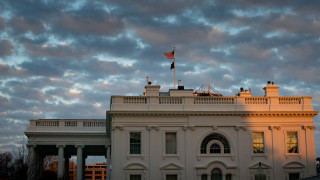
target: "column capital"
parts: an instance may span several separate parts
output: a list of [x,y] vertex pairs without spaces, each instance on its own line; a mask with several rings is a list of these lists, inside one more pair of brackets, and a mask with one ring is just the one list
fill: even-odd
[[268,126],[268,129],[271,130],[281,130],[281,126],[275,125],[271,126]]
[[36,144],[27,144],[27,146],[26,144],[27,148],[36,148]]
[[303,131],[304,130],[309,130],[307,129],[314,130],[317,128],[315,126],[311,126],[306,125],[302,126]]
[[64,148],[67,146],[64,144],[57,144],[56,147],[59,148],[61,147]]
[[82,149],[86,146],[82,144],[77,144],[76,143],[75,148],[82,148]]

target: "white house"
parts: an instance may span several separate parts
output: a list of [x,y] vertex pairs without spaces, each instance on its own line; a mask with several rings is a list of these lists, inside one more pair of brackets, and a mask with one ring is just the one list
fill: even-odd
[[68,175],[68,166],[69,158],[73,155],[77,155],[77,180],[84,179],[84,168],[85,158],[89,155],[105,155],[108,163],[108,179],[117,180],[256,180],[292,180],[310,177],[316,175],[313,117],[317,115],[318,111],[314,111],[311,101],[312,97],[283,97],[278,95],[279,86],[269,82],[265,89],[265,96],[252,97],[251,90],[242,90],[234,96],[227,97],[209,91],[194,92],[181,86],[177,89],[172,89],[167,92],[160,92],[160,85],[146,85],[145,96],[111,96],[110,111],[107,111],[106,120],[84,119],[48,119],[30,120],[30,124],[25,133],[28,137],[29,159],[28,180],[42,179],[42,168],[43,158],[48,155],[58,155],[58,180]]
[[110,110],[106,113],[112,123],[111,139],[112,179],[117,180],[229,180],[252,180],[260,178],[268,180],[290,180],[309,177],[316,175],[313,117],[317,115],[318,111],[314,111],[311,101],[312,97],[284,97],[278,95],[279,86],[269,82],[265,88],[265,96],[253,97],[249,90],[239,92],[236,96],[221,96],[207,92],[195,93],[191,90],[182,87],[164,92],[159,91],[160,85],[145,85],[146,96],[111,96]]

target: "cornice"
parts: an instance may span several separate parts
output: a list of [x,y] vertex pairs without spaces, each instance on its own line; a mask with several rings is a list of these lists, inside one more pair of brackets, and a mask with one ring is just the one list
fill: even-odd
[[80,132],[81,133],[73,132],[75,133],[67,132],[25,132],[25,135],[29,137],[30,136],[36,135],[37,137],[42,136],[100,136],[104,137],[108,134],[104,133],[98,133],[96,132],[92,133],[88,133]]
[[193,111],[195,112],[189,111],[109,111],[109,113],[113,116],[166,116],[187,116],[185,115],[191,116],[189,115],[198,116],[235,116],[254,117],[312,117],[316,116],[319,112],[320,111]]

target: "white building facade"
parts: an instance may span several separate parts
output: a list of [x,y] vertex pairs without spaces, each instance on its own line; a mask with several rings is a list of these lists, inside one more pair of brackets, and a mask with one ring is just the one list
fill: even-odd
[[241,92],[232,97],[218,96],[194,96],[193,90],[170,90],[166,93],[161,93],[159,85],[146,85],[146,96],[111,96],[110,111],[107,111],[107,119],[111,120],[111,128],[112,180],[217,180],[254,180],[260,178],[268,180],[285,180],[311,177],[316,175],[313,117],[317,115],[318,111],[314,111],[311,101],[312,97],[279,97],[278,92],[279,86],[269,83],[264,89],[266,95],[259,97],[252,97],[252,93],[248,91]]

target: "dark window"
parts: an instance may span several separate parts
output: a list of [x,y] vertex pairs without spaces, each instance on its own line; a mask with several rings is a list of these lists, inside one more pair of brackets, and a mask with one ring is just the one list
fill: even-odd
[[177,180],[178,179],[177,175],[166,175],[166,180]]
[[141,133],[139,132],[131,132],[130,135],[130,154],[141,154]]
[[218,168],[214,168],[211,173],[211,180],[222,180],[222,171]]
[[210,154],[222,153],[221,152],[221,150],[220,145],[219,145],[215,143],[211,145],[210,148]]
[[141,178],[142,180],[141,175],[130,175],[130,180],[141,180]]
[[300,173],[289,173],[289,180],[299,180],[300,178]]
[[165,141],[166,145],[166,154],[177,154],[177,133],[173,132],[175,133],[166,133],[166,143]]
[[216,133],[213,133],[205,137],[201,144],[200,150],[201,152],[201,154],[207,154],[207,145],[208,145],[210,141],[216,140],[221,142],[223,146],[224,150],[224,153],[230,153],[230,146],[228,141],[225,137],[220,134]]
[[232,174],[227,174],[226,176],[226,180],[232,180]]
[[201,176],[201,180],[207,180],[207,174],[202,174]]

